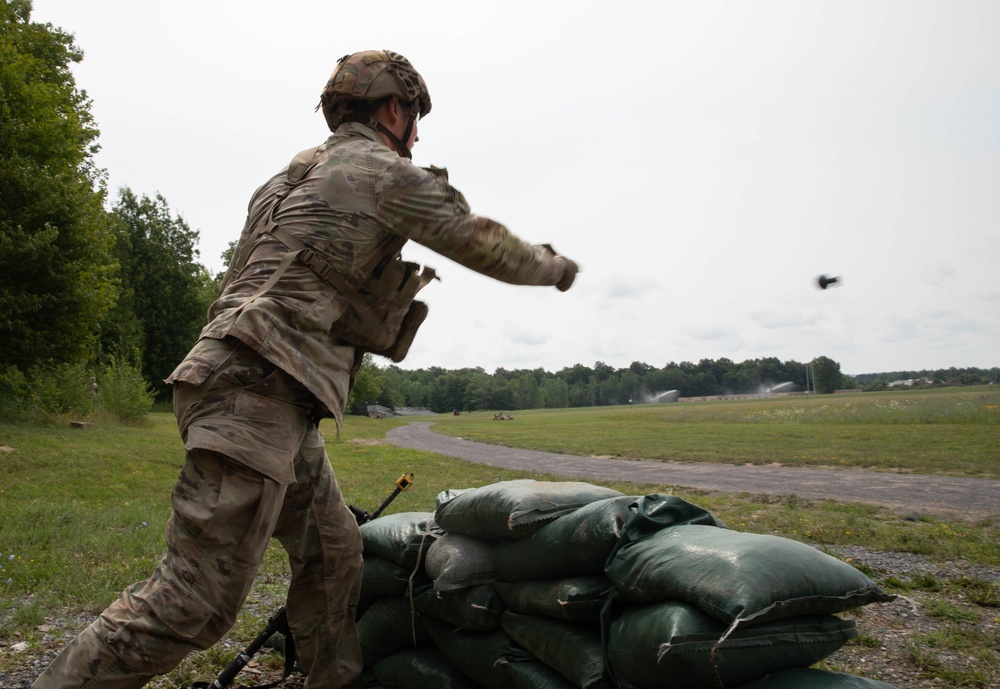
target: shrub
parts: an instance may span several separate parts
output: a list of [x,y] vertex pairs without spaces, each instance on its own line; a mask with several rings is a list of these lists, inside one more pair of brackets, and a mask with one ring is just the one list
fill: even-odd
[[155,395],[147,382],[143,379],[141,369],[123,357],[113,357],[105,369],[100,381],[100,390],[99,397],[101,406],[120,420],[125,421],[133,421],[143,417],[151,411]]
[[31,415],[31,406],[29,402],[29,391],[26,377],[18,368],[12,365],[0,366],[0,419],[12,421],[22,421]]
[[72,413],[87,416],[92,413],[94,403],[90,396],[90,375],[82,364],[45,365],[33,367],[27,374],[11,364],[0,369],[0,418],[13,421],[42,420],[52,416]]
[[91,376],[83,364],[59,364],[45,367],[35,367],[30,370],[28,376],[29,398],[33,407],[44,414],[67,414],[72,413],[86,414],[92,411],[93,403],[89,394]]

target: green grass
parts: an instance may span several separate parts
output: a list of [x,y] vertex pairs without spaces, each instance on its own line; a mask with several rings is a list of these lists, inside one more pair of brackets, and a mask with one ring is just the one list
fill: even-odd
[[[155,413],[141,423],[123,427],[100,422],[92,429],[73,429],[60,425],[17,425],[0,423],[0,444],[14,449],[0,455],[0,646],[18,640],[40,648],[45,621],[73,614],[84,620],[102,610],[126,586],[149,575],[163,551],[163,528],[170,513],[170,494],[184,458],[171,414]],[[874,506],[799,499],[791,496],[721,495],[663,485],[607,484],[627,494],[670,492],[709,509],[734,529],[776,534],[832,548],[855,544],[875,549],[917,552],[939,561],[963,560],[993,567],[1000,567],[1000,526],[993,520],[970,522],[928,519],[912,522]],[[386,430],[409,420],[348,417],[342,438],[337,439],[332,425],[324,421],[328,452],[347,502],[371,511],[381,503],[403,471],[415,473],[414,487],[396,499],[387,512],[433,511],[436,494],[448,488],[464,488],[517,478],[552,478],[545,475],[499,469],[379,443]],[[556,451],[575,452],[578,442],[601,443],[592,453],[605,455],[626,428],[646,442],[667,427],[678,432],[697,426],[717,429],[704,443],[726,447],[736,446],[750,425],[737,419],[777,407],[720,402],[718,412],[705,405],[629,408],[518,413],[514,422],[491,422],[491,414],[433,417],[453,433],[470,436],[469,430],[533,437],[541,433]],[[970,610],[997,620],[998,584],[973,577],[945,582],[920,577],[882,582],[889,590],[936,597],[933,609],[945,630],[967,630],[927,641],[910,659],[938,678],[958,671],[942,659],[942,648],[977,647],[965,679],[945,679],[943,686],[976,686],[976,676],[990,677],[988,668],[997,658],[989,649],[997,632],[981,631],[967,620]],[[279,545],[270,546],[248,602],[261,604],[245,608],[223,645],[189,657],[176,671],[154,682],[153,687],[180,687],[215,674],[261,629],[275,602],[283,600],[288,567]],[[916,424],[877,424],[870,442],[880,444],[889,427],[923,428]],[[838,425],[807,423],[790,425],[757,424],[787,431]],[[964,423],[963,427],[997,431],[993,420]],[[18,666],[18,655],[2,654],[0,669]],[[908,457],[896,458],[901,469],[910,469]],[[264,665],[279,666],[279,661],[263,656]],[[719,421],[718,413],[733,414],[730,422]],[[670,415],[692,414],[686,423]],[[969,466],[983,467],[982,457]]]
[[981,388],[772,398],[516,412],[514,422],[494,422],[491,412],[466,413],[460,416],[441,416],[435,431],[487,443],[580,455],[636,459],[841,467],[1000,478],[1000,390]]

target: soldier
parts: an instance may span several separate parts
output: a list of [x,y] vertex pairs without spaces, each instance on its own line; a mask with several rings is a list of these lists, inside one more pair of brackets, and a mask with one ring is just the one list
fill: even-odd
[[202,336],[166,382],[173,384],[175,412],[187,459],[172,495],[173,512],[166,529],[167,552],[149,579],[132,585],[58,656],[33,685],[34,689],[138,687],[175,667],[190,651],[211,647],[233,624],[272,536],[288,551],[292,575],[286,611],[309,689],[351,687],[363,667],[354,620],[362,568],[360,532],[340,493],[318,429],[318,419],[332,415],[340,429],[343,410],[364,353],[368,350],[401,360],[427,309],[412,297],[434,274],[399,259],[402,246],[410,238],[484,275],[513,284],[555,286],[564,292],[572,285],[578,266],[546,246],[527,245],[498,223],[472,214],[464,196],[448,184],[445,170],[419,168],[410,161],[419,119],[432,109],[424,80],[403,56],[389,51],[366,51],[342,57],[322,93],[320,105],[332,134],[323,145],[303,152],[253,194],[243,232]]

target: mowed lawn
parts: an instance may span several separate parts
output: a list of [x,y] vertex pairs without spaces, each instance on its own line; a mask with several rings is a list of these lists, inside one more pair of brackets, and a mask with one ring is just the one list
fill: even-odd
[[587,456],[680,461],[827,466],[1000,478],[1000,390],[987,387],[970,389],[952,388],[898,392],[781,397],[727,401],[685,402],[561,410],[513,411],[514,421],[493,421],[493,412],[476,412],[437,418],[436,432],[487,443]]

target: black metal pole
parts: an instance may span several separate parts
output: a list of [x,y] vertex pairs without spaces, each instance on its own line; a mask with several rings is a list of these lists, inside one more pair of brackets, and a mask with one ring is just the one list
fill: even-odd
[[247,664],[260,649],[275,633],[279,632],[289,634],[286,611],[286,607],[282,606],[275,615],[268,619],[268,623],[264,630],[240,653],[234,659],[213,682],[209,683],[198,682],[193,685],[193,689],[224,689],[230,685],[236,676]]

